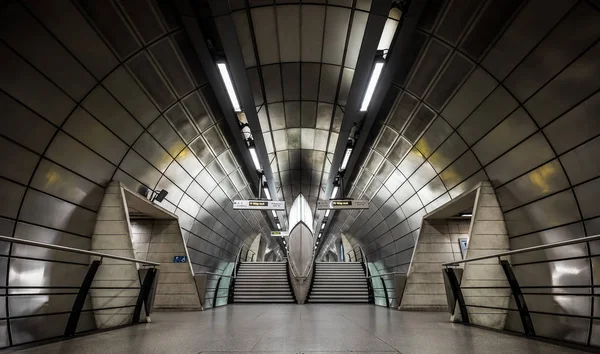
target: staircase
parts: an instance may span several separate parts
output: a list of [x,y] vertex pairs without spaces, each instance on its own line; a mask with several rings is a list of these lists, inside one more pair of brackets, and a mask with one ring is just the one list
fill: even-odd
[[367,282],[361,262],[316,262],[314,278],[308,300],[311,303],[369,303],[369,294]]
[[289,282],[287,274],[287,263],[283,262],[242,262],[239,267],[236,279],[234,285],[234,292],[233,303],[294,303],[295,301]]

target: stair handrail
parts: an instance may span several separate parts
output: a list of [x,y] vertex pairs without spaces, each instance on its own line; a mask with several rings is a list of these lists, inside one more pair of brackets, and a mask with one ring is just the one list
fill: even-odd
[[353,246],[353,250],[356,248],[358,248],[361,254],[361,259],[362,257],[361,264],[362,262],[365,270],[365,275],[368,279],[369,278],[370,272],[368,267],[368,263],[366,255],[363,250],[361,246],[359,244],[355,244],[357,245]]
[[241,262],[241,255],[243,250],[245,246],[242,246],[238,252],[238,253],[236,256],[234,267],[234,277],[238,276],[237,275],[237,273],[239,266],[239,265]]

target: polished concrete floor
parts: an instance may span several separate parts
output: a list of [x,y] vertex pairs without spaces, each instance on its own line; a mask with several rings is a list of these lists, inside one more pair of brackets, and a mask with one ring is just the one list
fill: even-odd
[[153,313],[152,323],[143,324],[26,349],[14,351],[18,353],[172,353],[283,353],[433,353],[582,353],[575,350],[538,341],[448,322],[448,315],[444,313],[428,313],[400,312],[370,305],[231,305],[202,312]]

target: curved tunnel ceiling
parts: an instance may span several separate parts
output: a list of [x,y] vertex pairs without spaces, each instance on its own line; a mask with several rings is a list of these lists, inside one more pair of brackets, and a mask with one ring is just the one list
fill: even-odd
[[[331,230],[334,235],[345,233],[353,243],[362,245],[369,259],[376,261],[379,268],[391,271],[407,271],[422,216],[484,180],[491,180],[504,212],[513,249],[600,233],[600,209],[595,201],[600,197],[598,161],[600,125],[600,81],[600,15],[598,4],[592,1],[561,1],[549,3],[544,0],[518,1],[473,1],[429,1],[406,55],[414,58],[412,67],[399,69],[380,115],[379,130],[346,193],[351,197],[371,200],[370,210],[338,212]],[[580,270],[582,282],[591,277],[591,263],[575,261],[571,266]],[[574,254],[585,257],[589,251],[577,249]]]
[[[315,213],[317,199],[323,199],[347,99],[371,6],[370,1],[337,0],[333,1],[308,1],[300,4],[296,1],[277,1],[275,7],[273,1],[250,1],[247,8],[244,2],[232,2],[232,16],[245,66],[276,186],[278,199],[286,201],[288,214],[292,203],[298,194],[303,193]],[[315,218],[315,228],[319,218]]]
[[[240,212],[232,210],[232,199],[252,198],[254,194],[238,162],[237,153],[230,145],[231,137],[223,122],[223,116],[192,47],[168,1],[30,1],[3,2],[0,30],[0,54],[2,69],[0,77],[0,104],[3,113],[0,143],[2,154],[0,189],[5,198],[0,209],[2,234],[88,249],[97,210],[107,183],[113,178],[138,191],[166,189],[169,193],[161,205],[179,216],[195,271],[212,271],[224,268],[223,261],[233,261],[241,245],[250,245],[257,235],[270,233],[269,221],[262,212]],[[12,261],[8,272],[12,285],[18,285],[19,270],[34,267],[55,267],[50,255],[50,263],[34,265],[24,260]],[[58,283],[72,280],[56,279]]]

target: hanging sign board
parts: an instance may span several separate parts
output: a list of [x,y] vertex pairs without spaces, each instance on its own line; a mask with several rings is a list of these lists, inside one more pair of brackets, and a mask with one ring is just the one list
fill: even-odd
[[236,210],[285,210],[285,201],[278,201],[256,200],[233,200],[233,209]]
[[328,201],[318,201],[317,210],[329,210],[350,209],[369,209],[369,200],[330,200]]
[[289,236],[289,232],[287,231],[271,231],[271,236],[276,237],[287,237]]

